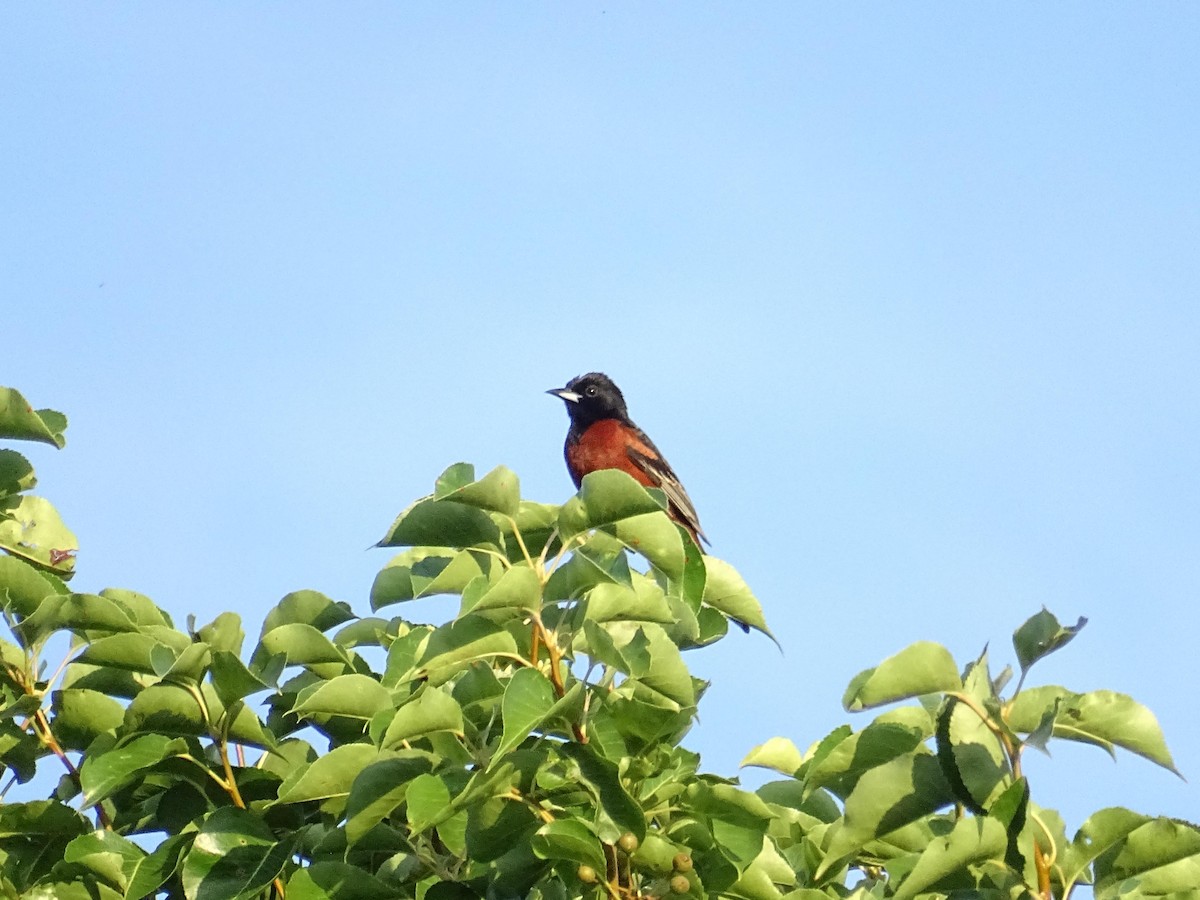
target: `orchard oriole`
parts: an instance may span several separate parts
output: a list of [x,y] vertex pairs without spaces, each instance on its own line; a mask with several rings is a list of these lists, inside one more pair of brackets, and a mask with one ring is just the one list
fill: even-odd
[[546,391],[565,401],[571,423],[564,447],[567,468],[577,489],[586,475],[600,469],[620,469],[645,486],[661,489],[667,497],[669,515],[689,532],[698,546],[701,540],[710,543],[701,528],[695,508],[678,477],[652,441],[629,417],[624,397],[615,383],[606,374],[594,372],[573,378],[565,387]]

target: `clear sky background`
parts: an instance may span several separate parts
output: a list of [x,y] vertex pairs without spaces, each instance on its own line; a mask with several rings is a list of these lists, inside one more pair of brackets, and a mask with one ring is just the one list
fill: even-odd
[[[391,552],[365,550],[448,463],[512,466],[530,498],[560,503],[573,492],[560,455],[568,420],[560,402],[541,393],[588,369],[608,371],[689,488],[717,554],[735,564],[755,590],[784,649],[740,632],[688,660],[712,684],[690,741],[709,771],[731,775],[752,745],[782,734],[804,747],[847,720],[839,699],[852,676],[919,638],[943,642],[964,662],[989,643],[997,669],[1013,660],[1010,632],[1045,604],[1063,620],[1091,619],[1074,644],[1037,666],[1030,682],[1126,691],[1155,711],[1188,784],[1134,756],[1060,744],[1029,762],[1034,800],[1063,810],[1072,834],[1084,814],[1109,804],[1200,820],[1197,633],[1200,623],[1200,8],[1192,4],[576,4],[6,4],[0,11],[0,382],[71,416],[67,449],[29,448],[42,485],[81,540],[76,589],[122,586],[146,592],[179,620],[238,610],[253,637],[266,610],[288,591],[314,587],[366,614],[368,586]],[[432,600],[398,610],[417,620],[451,614]]]

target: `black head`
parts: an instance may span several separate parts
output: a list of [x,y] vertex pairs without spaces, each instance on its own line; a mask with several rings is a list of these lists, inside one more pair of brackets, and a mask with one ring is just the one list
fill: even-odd
[[564,400],[573,424],[585,427],[593,422],[610,418],[625,422],[629,421],[627,409],[622,393],[615,383],[603,373],[592,372],[574,378],[563,388],[546,391]]

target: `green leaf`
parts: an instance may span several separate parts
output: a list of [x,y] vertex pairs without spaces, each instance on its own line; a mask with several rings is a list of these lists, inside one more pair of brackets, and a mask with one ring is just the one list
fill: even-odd
[[519,744],[536,728],[543,722],[555,703],[554,690],[549,680],[536,669],[524,668],[514,673],[504,690],[502,705],[503,736],[490,762],[494,765]]
[[451,794],[443,779],[431,774],[422,774],[417,776],[410,782],[406,796],[407,802],[407,816],[413,835],[418,834],[452,815],[450,808]]
[[22,803],[0,803],[0,839],[19,837],[42,838],[70,838],[93,830],[89,822],[77,811],[55,800],[42,800]]
[[601,835],[613,843],[624,833],[633,833],[640,841],[646,834],[645,816],[641,808],[621,783],[620,774],[616,762],[603,758],[592,745],[569,742],[561,745],[560,752],[578,765],[583,782],[591,787],[599,800],[601,808],[611,822],[611,826],[605,827],[606,823],[601,818],[598,829]]
[[139,627],[126,608],[111,599],[99,595],[85,594],[55,595],[44,599],[35,612],[24,619],[20,627],[29,642],[36,642],[57,631],[70,630],[79,633],[116,633],[137,631]]
[[1095,884],[1094,891],[1098,900],[1108,897],[1132,880],[1139,896],[1154,896],[1195,889],[1200,882],[1200,829],[1190,824],[1160,817],[1146,821],[1134,828],[1096,857],[1094,865]]
[[178,685],[162,683],[147,687],[137,695],[126,709],[124,723],[127,730],[133,732],[141,731],[182,736],[194,736],[204,734],[208,729],[197,699],[186,689]]
[[436,687],[427,686],[421,693],[397,710],[386,731],[382,744],[383,748],[394,748],[404,741],[409,741],[432,733],[446,731],[461,735],[464,727],[461,707],[450,694]]
[[20,393],[14,389],[0,387],[0,438],[35,441],[49,444],[61,449],[65,444],[64,432],[67,424],[66,417],[56,411],[47,409],[35,411]]
[[37,610],[43,599],[58,592],[56,587],[46,575],[24,561],[11,556],[0,554],[0,604],[20,616],[27,617],[31,615]]
[[225,650],[215,650],[212,655],[210,666],[210,676],[212,685],[223,703],[227,705],[262,690],[268,689],[270,685],[251,672],[235,653]]
[[845,725],[821,742],[801,774],[807,787],[828,786],[836,795],[845,796],[851,790],[863,773],[900,757],[913,753],[929,736],[928,715],[918,708],[905,707],[880,717],[860,732],[851,734]]
[[161,734],[150,734],[136,737],[126,743],[98,755],[87,754],[80,770],[80,783],[83,793],[83,805],[88,808],[109,797],[143,771],[163,760],[186,752],[187,746],[183,740],[171,738]]
[[282,598],[278,604],[270,610],[265,618],[261,635],[264,636],[274,629],[283,625],[300,623],[312,626],[318,631],[323,632],[356,618],[347,603],[335,602],[323,594],[313,590],[303,590],[291,593]]
[[470,616],[437,628],[430,635],[422,653],[416,664],[427,676],[431,683],[439,684],[456,675],[476,660],[492,658],[498,654],[515,655],[517,651],[516,641],[510,633],[481,617]]
[[829,871],[835,871],[868,842],[892,832],[952,803],[954,798],[936,759],[921,747],[918,752],[899,757],[863,773],[846,799],[842,824],[831,830],[825,857],[814,876],[819,880]]
[[678,648],[660,625],[648,623],[612,623],[606,627],[623,657],[630,661],[640,658],[645,661],[631,666],[633,676],[640,684],[652,689],[682,707],[693,707],[696,701],[695,684]]
[[339,630],[333,638],[334,642],[339,646],[347,649],[362,646],[374,647],[387,646],[390,637],[394,636],[394,629],[390,629],[389,621],[380,617],[363,617],[355,620]]
[[610,582],[598,584],[587,592],[584,613],[587,620],[602,622],[625,620],[653,622],[670,625],[674,620],[665,593],[654,581],[639,574],[630,586]]
[[544,590],[544,596],[547,601],[577,599],[595,585],[614,583],[632,587],[632,579],[626,552],[622,549],[614,550],[600,550],[586,543],[573,552],[567,561],[557,567],[550,576]]
[[1152,712],[1129,696],[1111,691],[1096,691],[1078,695],[1060,686],[1041,686],[1023,691],[1015,697],[1009,709],[1008,720],[1010,727],[1019,732],[1034,732],[1050,717],[1053,737],[1098,746],[1114,756],[1113,746],[1119,746],[1144,757],[1178,775],[1158,723]]
[[1078,695],[1061,706],[1054,727],[1054,735],[1066,739],[1094,743],[1106,742],[1121,747],[1145,758],[1178,775],[1157,720],[1151,711],[1127,695],[1111,691],[1101,690]]
[[605,858],[598,839],[583,822],[575,819],[559,819],[542,825],[530,840],[533,853],[540,858],[551,860],[564,860],[577,864],[586,864],[602,875],[605,871]]
[[37,482],[33,467],[23,455],[10,449],[0,449],[0,499],[32,489]]
[[226,651],[235,655],[240,654],[245,635],[241,625],[241,618],[237,613],[225,612],[220,614],[210,623],[200,628],[196,635],[200,642],[207,644],[213,652]]
[[182,882],[187,900],[236,900],[253,897],[268,886],[281,872],[291,853],[290,845],[276,842],[270,830],[256,814],[234,807],[224,807],[214,811],[206,818],[185,858],[182,869]]
[[387,660],[382,682],[385,687],[393,689],[406,682],[418,677],[416,666],[419,655],[423,654],[429,638],[434,629],[429,626],[416,626],[395,638],[388,649]]
[[436,483],[434,496],[437,501],[449,500],[512,517],[517,513],[520,498],[519,481],[515,473],[503,466],[498,466],[478,481],[474,481],[474,467],[466,463],[459,463],[446,470]]
[[371,744],[356,743],[337,746],[306,768],[293,770],[280,786],[277,803],[284,804],[347,796],[356,777],[360,771],[381,758],[379,751]]
[[[945,728],[938,731],[938,757],[948,781],[954,786],[956,777],[969,796],[963,797],[956,792],[957,798],[973,811],[980,812],[988,808],[995,797],[1004,791],[1011,778],[1007,755],[999,740],[975,711],[965,703],[956,701],[947,705]],[[986,683],[990,691],[990,678]]]
[[894,895],[895,900],[909,900],[916,897],[942,880],[961,872],[969,866],[992,860],[998,862],[1002,860],[1007,846],[1007,835],[1002,824],[991,817],[972,817],[958,820],[947,836],[934,838],[922,852],[914,867],[901,882]]
[[164,643],[173,650],[180,652],[190,643],[185,635],[175,632],[172,637],[164,630],[157,634],[136,633],[115,634],[90,641],[77,659],[78,662],[97,666],[114,668],[154,675],[156,670],[150,658],[154,648]]
[[43,498],[30,495],[19,495],[0,500],[0,549],[50,570],[66,580],[74,574],[75,554],[78,550],[78,539],[65,525],[53,505]]
[[535,571],[526,565],[516,565],[506,570],[496,582],[488,587],[482,595],[468,608],[465,594],[460,616],[470,612],[477,612],[494,609],[536,610],[541,607],[541,584]]
[[431,772],[432,763],[426,755],[411,755],[379,760],[367,765],[352,782],[346,806],[346,835],[350,845],[356,844],[389,815],[403,802],[410,782],[417,776]]
[[100,830],[74,838],[66,847],[63,858],[66,863],[76,865],[123,891],[128,887],[130,877],[138,864],[146,855],[139,847],[112,831]]
[[310,666],[317,664],[347,662],[346,653],[320,631],[312,626],[304,623],[290,623],[279,626],[264,634],[251,659],[251,668],[261,664],[268,655],[283,654],[288,665]]
[[774,639],[766,624],[761,606],[740,575],[729,563],[707,555],[704,559],[706,571],[706,580],[703,596],[704,603],[720,611],[730,618],[754,628]]
[[397,893],[395,885],[381,880],[363,869],[341,861],[322,860],[296,871],[289,880],[286,887],[286,897],[290,900],[395,900]]
[[714,840],[721,855],[732,864],[739,875],[762,853],[764,838],[773,815],[771,808],[757,795],[726,784],[706,784],[702,782],[688,786],[688,793],[698,809],[707,815]]
[[664,511],[659,511],[633,516],[616,521],[613,526],[617,539],[628,548],[646,559],[657,568],[672,578],[681,578],[684,573],[685,558],[684,541],[680,531]]
[[740,767],[754,766],[772,769],[786,775],[795,775],[803,761],[802,754],[791,740],[781,737],[772,737],[768,741],[753,748],[741,761]]
[[153,896],[161,886],[177,872],[185,853],[190,849],[194,838],[194,834],[182,834],[169,837],[150,854],[139,861],[134,869],[125,891],[125,896],[131,900]]
[[1081,880],[1087,880],[1088,868],[1097,857],[1110,851],[1109,856],[1115,855],[1127,836],[1142,825],[1150,821],[1150,817],[1122,808],[1112,807],[1097,811],[1083,823],[1065,854],[1062,864],[1065,883],[1069,885]]
[[440,594],[458,594],[473,580],[485,573],[475,554],[469,551],[432,547],[416,547],[398,554],[376,576],[371,591],[371,608],[375,609],[394,603]]
[[945,647],[934,643],[921,641],[913,644],[884,661],[877,667],[863,671],[852,680],[843,698],[844,708],[848,711],[856,711],[926,694],[960,690],[962,685],[954,659]]
[[501,797],[492,797],[482,802],[472,803],[467,806],[468,822],[466,833],[466,852],[471,859],[481,862],[489,862],[502,856],[514,846],[527,842],[529,834],[537,826],[539,821],[529,807],[512,799]]
[[451,500],[439,500],[429,497],[414,503],[400,514],[377,546],[386,547],[408,546],[417,547],[448,547],[463,549],[478,545],[499,546],[499,528],[487,512],[475,506]]
[[1087,623],[1087,618],[1080,617],[1075,626],[1063,627],[1053,614],[1044,608],[1019,627],[1013,635],[1013,643],[1022,672],[1027,671],[1035,662],[1059,649],[1072,640]]
[[382,709],[392,708],[390,693],[375,678],[361,674],[345,674],[315,685],[299,694],[293,710],[298,716],[306,717],[318,714],[327,715],[338,715],[367,720]]
[[103,693],[89,689],[67,688],[52,693],[53,731],[63,749],[76,750],[85,750],[99,734],[106,733],[114,734],[124,721],[125,710],[120,703]]
[[631,476],[621,470],[605,469],[588,474],[582,481],[579,494],[590,527],[596,527],[652,512],[665,511],[665,504],[657,499]]
[[130,590],[115,588],[105,588],[98,593],[102,596],[115,602],[127,611],[131,618],[140,626],[163,626],[173,629],[171,617],[144,595]]
[[[524,560],[526,550],[535,557],[544,550],[546,558],[551,558],[562,547],[560,537],[556,532],[560,506],[521,500],[514,517],[500,520],[501,532],[508,558],[512,561]],[[517,541],[517,533],[522,537]]]

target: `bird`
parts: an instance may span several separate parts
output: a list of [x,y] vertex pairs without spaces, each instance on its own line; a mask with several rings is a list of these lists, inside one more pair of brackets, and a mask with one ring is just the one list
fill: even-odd
[[626,472],[642,485],[663,490],[668,502],[668,515],[691,535],[696,545],[711,544],[701,528],[695,507],[675,472],[648,436],[630,419],[623,394],[611,378],[601,372],[593,372],[574,377],[563,387],[546,391],[564,400],[571,422],[565,442],[564,453],[568,470],[577,489],[584,477],[597,470],[616,469]]

